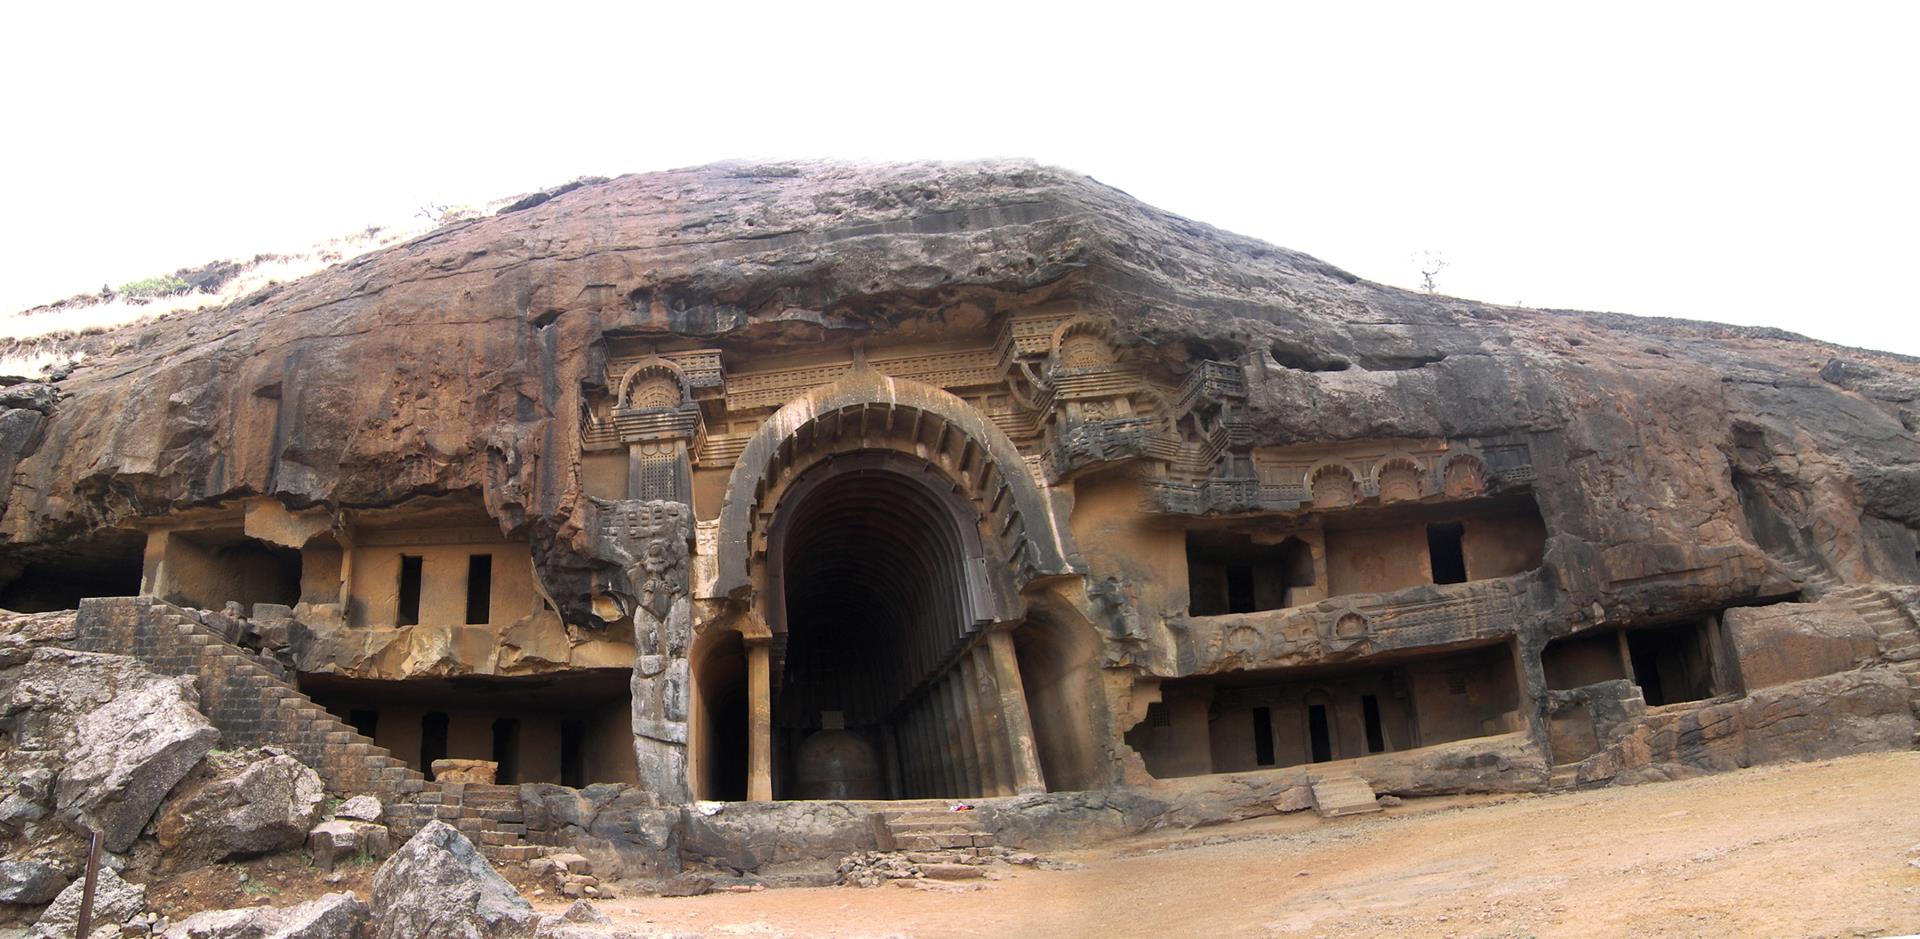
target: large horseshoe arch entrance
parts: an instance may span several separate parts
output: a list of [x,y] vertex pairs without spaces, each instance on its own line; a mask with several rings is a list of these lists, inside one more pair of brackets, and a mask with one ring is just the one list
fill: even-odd
[[864,452],[830,458],[805,472],[784,492],[769,529],[767,617],[772,636],[770,655],[774,799],[865,799],[1004,795],[1041,789],[1036,766],[1022,766],[1016,755],[1032,734],[1016,670],[1009,681],[995,657],[996,646],[1006,646],[1006,611],[995,595],[973,508],[932,465],[897,453]]
[[791,403],[767,421],[739,457],[722,509],[715,595],[740,603],[731,625],[695,640],[693,790],[704,799],[885,799],[994,796],[1046,790],[1012,634],[1022,617],[1021,589],[1034,578],[1078,573],[1068,537],[1058,530],[1012,443],[982,415],[944,391],[876,375],[857,375]]

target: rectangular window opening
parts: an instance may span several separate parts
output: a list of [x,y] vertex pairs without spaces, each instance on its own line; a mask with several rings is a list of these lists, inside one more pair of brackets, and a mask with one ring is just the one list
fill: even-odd
[[491,568],[491,554],[470,555],[467,576],[466,623],[483,625],[490,622]]
[[1255,612],[1256,606],[1253,569],[1250,565],[1227,565],[1227,613],[1244,613]]
[[1464,523],[1459,522],[1428,524],[1427,535],[1433,582],[1437,584],[1449,584],[1462,583],[1468,580],[1463,548]]
[[1308,706],[1309,731],[1312,762],[1326,762],[1333,759],[1326,706],[1318,704]]
[[1252,718],[1256,764],[1260,766],[1272,766],[1275,762],[1275,752],[1270,707],[1259,707],[1252,710]]
[[573,788],[583,788],[586,784],[584,747],[586,735],[586,722],[579,720],[566,720],[561,723],[561,785]]
[[442,712],[429,712],[423,716],[422,721],[419,770],[431,781],[434,777],[433,762],[446,759],[448,755],[448,733],[449,719],[447,714]]
[[519,751],[519,741],[520,721],[512,718],[498,718],[493,723],[492,759],[497,765],[496,782],[500,784],[513,784],[518,782],[517,759]]
[[422,556],[402,555],[399,577],[396,625],[403,626],[419,625],[420,620],[420,604],[422,585]]
[[1250,534],[1231,532],[1188,532],[1187,543],[1189,615],[1200,616],[1249,613],[1277,609],[1308,602],[1314,595],[1305,589],[1315,585],[1315,569],[1311,546],[1297,537],[1283,537],[1278,545],[1255,541]]
[[1704,623],[1685,623],[1674,625],[1627,631],[1629,657],[1636,682],[1640,686],[1646,705],[1655,707],[1681,702],[1703,700],[1715,695],[1712,673],[1711,649]]
[[1364,695],[1362,701],[1367,746],[1369,753],[1380,753],[1386,750],[1378,697],[1374,695]]

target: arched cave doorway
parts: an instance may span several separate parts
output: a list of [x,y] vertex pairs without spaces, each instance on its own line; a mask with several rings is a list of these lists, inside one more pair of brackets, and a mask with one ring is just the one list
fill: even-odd
[[[1010,794],[1039,784],[1022,776],[1019,758],[1033,749],[1024,698],[1008,702],[1001,689],[1019,694],[1010,641],[993,626],[1004,610],[992,587],[975,506],[933,465],[894,451],[868,451],[834,456],[802,472],[780,496],[768,533],[766,615],[773,637],[769,652],[773,797],[785,799],[959,797]],[[996,643],[1006,646],[1004,666],[994,655]]]
[[[1023,457],[1004,432],[968,403],[938,388],[862,370],[786,403],[757,429],[735,461],[720,514],[712,597],[728,599],[733,610],[719,630],[740,635],[745,681],[725,643],[695,641],[690,770],[695,792],[726,792],[723,748],[745,744],[747,800],[819,797],[947,797],[1046,791],[1013,635],[1023,616],[1024,591],[1038,579],[1085,573],[1070,534],[1059,525]],[[728,739],[741,711],[724,708],[719,685],[744,684],[745,741]]]

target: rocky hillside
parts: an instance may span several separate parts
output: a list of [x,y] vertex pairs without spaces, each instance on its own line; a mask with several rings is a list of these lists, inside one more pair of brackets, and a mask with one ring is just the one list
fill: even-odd
[[1730,475],[1780,523],[1770,537],[1819,540],[1835,562],[1909,577],[1920,523],[1920,361],[1836,347],[1771,330],[1508,307],[1414,293],[1363,281],[1316,259],[1162,212],[1083,176],[1019,161],[964,164],[728,164],[611,179],[539,196],[218,307],[85,336],[83,362],[49,389],[15,385],[0,404],[0,491],[0,543],[14,560],[83,548],[130,518],[255,493],[296,505],[368,506],[454,491],[479,493],[506,533],[532,538],[545,565],[560,565],[578,536],[578,481],[553,452],[576,452],[583,384],[594,382],[605,336],[657,337],[767,354],[889,330],[924,331],[1067,298],[1109,313],[1140,355],[1176,377],[1192,358],[1241,359],[1258,373],[1251,400],[1256,443],[1560,431],[1551,490],[1578,496],[1545,506],[1563,570],[1697,567],[1714,563],[1699,547],[1740,541]]

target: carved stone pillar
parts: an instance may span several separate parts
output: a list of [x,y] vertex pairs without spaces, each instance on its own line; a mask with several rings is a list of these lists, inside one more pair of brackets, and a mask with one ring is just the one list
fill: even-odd
[[978,796],[985,793],[984,776],[975,736],[976,717],[971,696],[967,694],[960,670],[956,667],[948,671],[941,681],[942,689],[951,703],[957,720],[955,730],[963,773],[961,796]]
[[770,638],[759,637],[746,639],[749,707],[749,739],[747,800],[752,801],[768,801],[772,799],[772,723],[770,691]]
[[1043,793],[1046,789],[1010,631],[1013,624],[996,624],[988,629],[987,643],[992,659],[1012,762],[1015,789],[1021,795]]
[[994,774],[992,793],[996,795],[1012,795],[1016,789],[1005,717],[999,705],[999,694],[990,650],[983,644],[976,644],[967,654],[972,677],[971,688],[985,717],[985,740]]

